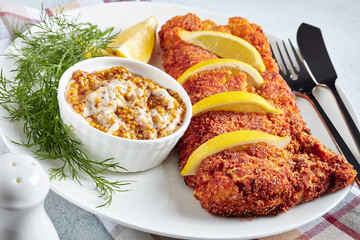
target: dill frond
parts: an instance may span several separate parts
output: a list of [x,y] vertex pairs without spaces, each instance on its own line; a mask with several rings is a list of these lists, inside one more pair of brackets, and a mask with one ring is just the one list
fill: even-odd
[[57,97],[57,89],[60,78],[66,69],[85,58],[85,53],[91,53],[92,57],[101,56],[101,51],[94,51],[94,47],[103,48],[110,42],[115,34],[112,35],[113,28],[109,28],[103,31],[96,25],[89,23],[84,23],[79,20],[79,16],[75,17],[70,17],[61,13],[53,17],[49,17],[45,14],[41,16],[41,22],[27,24],[25,33],[13,28],[13,33],[17,42],[12,44],[13,51],[6,55],[15,61],[15,68],[11,71],[15,73],[15,78],[11,80],[0,74],[0,104],[9,114],[10,121],[24,121],[23,131],[27,139],[17,144],[31,149],[39,159],[48,159],[61,160],[64,164],[57,168],[50,169],[50,179],[65,179],[69,177],[82,184],[79,171],[85,172],[94,182],[98,195],[106,201],[100,207],[110,205],[114,191],[128,191],[121,188],[132,181],[109,181],[102,175],[106,169],[124,169],[109,158],[99,162],[91,160],[74,134],[73,129],[61,122]]

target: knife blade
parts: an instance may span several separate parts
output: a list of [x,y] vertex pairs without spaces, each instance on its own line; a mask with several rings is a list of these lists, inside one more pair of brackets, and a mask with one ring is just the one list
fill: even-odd
[[318,83],[326,85],[330,89],[333,94],[342,113],[344,119],[357,146],[359,153],[360,151],[360,132],[339,94],[336,88],[335,83],[336,78],[337,80],[337,75],[329,55],[320,29],[314,26],[304,23],[302,23],[299,28],[297,34],[297,41],[300,52],[308,66],[311,72]]

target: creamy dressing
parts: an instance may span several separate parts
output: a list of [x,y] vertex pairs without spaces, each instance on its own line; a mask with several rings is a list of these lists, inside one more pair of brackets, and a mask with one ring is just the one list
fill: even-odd
[[155,89],[151,91],[151,94],[153,94],[162,98],[166,100],[167,102],[167,109],[175,108],[174,107],[174,98],[164,89],[158,88],[160,89]]
[[[127,107],[133,110],[132,118],[138,123],[138,126],[144,129],[156,129],[146,134],[148,134],[147,138],[151,139],[156,138],[164,134],[167,135],[176,130],[182,121],[182,113],[185,109],[178,107],[175,111],[176,115],[175,119],[170,113],[170,110],[174,108],[174,104],[175,98],[170,95],[166,89],[158,88],[151,90],[139,88],[133,81],[118,78],[112,80],[105,84],[104,83],[96,90],[86,96],[82,114],[85,118],[92,117],[100,124],[106,128],[108,134],[112,134],[120,129],[124,132],[130,131],[123,119],[116,114],[117,109],[120,107]],[[147,102],[151,94],[161,99],[162,105],[165,109],[165,113],[160,114],[156,108],[150,110],[147,105]]]

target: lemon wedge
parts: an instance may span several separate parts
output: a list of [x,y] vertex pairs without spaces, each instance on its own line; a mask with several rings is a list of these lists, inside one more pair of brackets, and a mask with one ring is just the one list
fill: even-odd
[[263,62],[262,58],[260,54],[254,46],[245,40],[230,34],[221,32],[205,30],[206,31],[189,31],[181,30],[179,33],[180,38],[185,42],[193,44],[211,52],[223,58],[227,58],[236,59],[244,62],[249,64],[261,72],[265,72],[265,66]]
[[244,62],[238,60],[230,59],[213,59],[211,60],[204,61],[194,65],[186,70],[177,80],[182,86],[191,76],[192,76],[200,72],[213,70],[218,69],[228,69],[231,71],[243,71],[247,76],[247,81],[256,87],[259,87],[265,82],[260,74],[255,68],[248,64]]
[[143,21],[136,24],[129,28],[122,31],[109,43],[108,47],[112,48],[106,50],[110,52],[109,53],[116,56],[128,58],[144,62],[148,62],[150,60],[154,46],[156,38],[156,29],[158,25],[158,21],[154,16],[148,18]]
[[193,105],[192,112],[192,116],[193,116],[209,111],[226,111],[249,112],[269,113],[276,114],[281,114],[283,111],[276,108],[269,104],[266,99],[256,94],[240,91],[235,91],[231,92],[224,92],[212,95],[201,100]]
[[215,154],[230,148],[240,147],[244,147],[252,144],[263,143],[277,146],[279,148],[284,148],[290,141],[290,137],[281,137],[274,135],[269,134],[261,131],[251,130],[240,130],[238,131],[230,132],[219,135],[209,140],[198,147],[190,156],[186,164],[182,170],[180,175],[194,175],[203,160],[208,157]]

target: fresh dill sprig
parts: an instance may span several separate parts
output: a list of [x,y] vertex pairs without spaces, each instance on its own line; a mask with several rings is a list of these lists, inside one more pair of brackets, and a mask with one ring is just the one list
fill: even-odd
[[26,136],[27,140],[17,144],[31,149],[39,159],[59,159],[63,161],[61,167],[50,169],[50,178],[61,180],[70,177],[81,184],[80,171],[84,172],[94,181],[96,190],[105,201],[100,207],[110,205],[114,191],[123,191],[122,186],[130,184],[132,181],[108,181],[102,174],[108,169],[124,169],[117,163],[113,163],[111,158],[99,162],[91,160],[74,134],[72,128],[64,124],[60,118],[57,97],[57,91],[59,80],[66,69],[85,58],[89,54],[93,57],[102,55],[100,49],[105,47],[113,37],[113,28],[109,28],[103,31],[96,25],[79,21],[79,17],[70,17],[61,13],[51,18],[43,14],[39,23],[31,23],[26,25],[27,31],[23,32],[13,28],[13,33],[16,38],[16,43],[12,43],[13,51],[6,55],[15,61],[15,68],[11,71],[16,74],[14,79],[9,80],[0,72],[0,104],[9,114],[10,121],[24,121],[23,131]]

